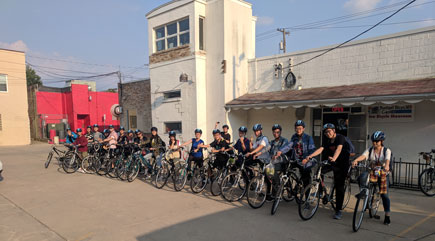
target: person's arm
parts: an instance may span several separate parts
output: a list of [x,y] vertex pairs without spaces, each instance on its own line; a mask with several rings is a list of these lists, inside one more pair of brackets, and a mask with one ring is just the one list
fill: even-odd
[[386,154],[385,160],[386,159],[384,168],[386,172],[389,172],[390,170],[390,164],[391,154],[391,150],[387,149]]
[[215,124],[215,128],[213,129],[217,129],[219,122],[216,122]]
[[282,153],[286,153],[290,151],[292,148],[294,143],[292,142],[294,141],[291,141],[289,142],[285,145],[282,146],[276,154],[276,157],[278,157],[282,155]]
[[336,162],[336,161],[340,154],[342,150],[343,146],[344,145],[338,145],[334,153],[333,157],[329,157],[329,160],[332,162]]
[[315,156],[319,155],[323,152],[324,148],[325,147],[321,147],[319,148],[312,153],[313,154],[308,155],[306,159],[308,159],[308,160],[313,158]]
[[180,147],[183,147],[192,143],[192,140],[190,140],[180,145]]
[[307,150],[308,148],[308,155],[310,155],[316,150],[315,148],[315,144],[313,139],[310,135],[308,145]]

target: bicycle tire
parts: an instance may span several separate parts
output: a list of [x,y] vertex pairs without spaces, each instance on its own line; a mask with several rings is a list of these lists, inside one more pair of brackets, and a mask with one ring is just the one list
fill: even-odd
[[187,181],[187,169],[184,167],[179,167],[175,168],[173,176],[174,190],[178,192],[184,189],[185,186]]
[[89,155],[87,157],[83,158],[81,165],[82,170],[86,173],[91,174],[95,173],[95,171],[93,165],[93,156]]
[[[259,175],[261,176],[254,177],[250,182],[248,186],[247,195],[248,203],[253,209],[257,209],[262,207],[266,201],[267,187],[266,181],[264,175]],[[258,200],[258,202],[255,201]]]
[[120,180],[125,181],[127,181],[128,178],[127,169],[130,163],[130,160],[122,160],[117,166],[116,170],[117,176]]
[[110,159],[106,164],[106,175],[107,175],[112,178],[117,178],[116,167],[117,169],[117,160],[115,159]]
[[140,165],[137,160],[132,160],[132,162],[129,167],[128,171],[128,175],[127,180],[129,182],[133,182],[137,177],[139,172],[140,166]]
[[217,173],[216,177],[211,180],[210,189],[211,193],[213,196],[217,196],[221,195],[221,188],[220,188],[222,181],[224,177],[224,172],[223,170],[219,170]]
[[207,178],[205,172],[206,171],[202,171],[199,169],[195,169],[192,175],[190,182],[191,191],[194,193],[198,193],[202,192],[205,188],[207,184]]
[[44,165],[46,169],[47,169],[52,159],[53,155],[53,151],[50,151],[50,152]]
[[160,167],[155,176],[155,181],[154,181],[156,189],[162,189],[166,184],[170,175],[170,172],[168,167],[166,166],[168,165],[162,165],[164,166]]
[[[320,183],[311,183],[306,187],[301,195],[302,195],[301,201],[298,205],[298,212],[301,219],[305,221],[311,219],[316,213],[319,207],[320,201],[320,194],[319,187]],[[307,213],[307,211],[306,213],[307,207],[312,207],[311,211]],[[312,202],[315,202],[315,204],[311,205]]]
[[364,197],[358,197],[356,202],[354,210],[353,217],[352,227],[354,232],[357,232],[361,226],[364,217],[365,209],[366,211],[367,199],[368,199],[367,195],[362,196]]
[[101,159],[100,157],[98,161],[101,163],[95,165],[97,166],[94,168],[96,169],[96,173],[101,176],[106,175],[107,175],[106,165],[109,163],[109,159],[102,157]]
[[435,173],[434,168],[429,168],[424,170],[423,170],[421,174],[419,175],[418,184],[421,191],[427,196],[431,197],[435,196],[435,192],[434,179]]
[[62,166],[63,170],[67,173],[70,174],[74,173],[78,170],[79,166],[77,160],[79,157],[75,154],[69,158],[64,159]]
[[284,188],[284,186],[285,185],[281,184],[276,193],[277,196],[274,199],[271,210],[271,215],[274,215],[275,214],[277,210],[282,197],[282,193]]
[[[303,191],[304,188],[302,183],[301,181],[295,173],[291,172],[289,176],[289,179],[287,183],[288,187],[283,191],[289,193],[287,194],[283,193],[283,200],[287,201],[285,202],[291,202],[289,201],[295,200],[298,205],[301,201],[301,197],[300,196]],[[289,188],[290,188],[290,190],[286,190]],[[287,192],[290,191],[290,193]]]
[[371,196],[370,205],[369,214],[370,218],[374,218],[377,213],[378,209],[380,205],[380,195],[378,191],[376,191],[376,188],[373,188],[373,191]]
[[[232,172],[225,176],[225,177],[222,182],[220,187],[221,189],[221,194],[224,199],[229,202],[232,202],[241,200],[246,193],[247,188],[246,187],[246,183],[245,179],[242,174],[241,174],[237,172]],[[241,182],[245,183],[243,184],[239,183]],[[236,192],[239,191],[239,193]]]

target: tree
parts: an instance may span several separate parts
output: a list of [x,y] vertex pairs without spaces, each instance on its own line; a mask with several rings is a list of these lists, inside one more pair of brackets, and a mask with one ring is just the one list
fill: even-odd
[[36,84],[39,85],[37,86],[42,85],[41,77],[40,76],[36,74],[35,70],[30,67],[31,66],[26,65],[26,72],[27,86],[31,86]]
[[117,93],[118,91],[118,89],[116,88],[110,88],[106,90],[106,92]]

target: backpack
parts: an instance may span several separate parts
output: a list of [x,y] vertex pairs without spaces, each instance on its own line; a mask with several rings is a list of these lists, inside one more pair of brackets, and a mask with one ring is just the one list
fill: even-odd
[[355,154],[355,148],[350,139],[346,136],[343,137],[345,137],[345,141],[346,141],[348,145],[348,149],[346,150],[350,153],[348,154]]
[[[390,170],[390,173],[393,169],[393,165],[394,167],[393,162],[394,162],[393,159],[393,154],[390,149],[391,154],[389,166]],[[386,152],[388,149],[388,148],[384,146],[383,150],[383,154],[384,158],[386,156]],[[373,147],[370,147],[369,150],[369,158],[371,157],[373,149]]]

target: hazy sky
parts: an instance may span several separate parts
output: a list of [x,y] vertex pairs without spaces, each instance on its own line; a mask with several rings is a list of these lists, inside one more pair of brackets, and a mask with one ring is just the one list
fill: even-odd
[[[8,48],[26,51],[28,63],[38,66],[36,70],[43,78],[45,84],[60,86],[64,78],[86,76],[117,71],[120,67],[125,77],[125,81],[147,77],[149,71],[143,67],[148,62],[146,13],[169,0],[77,0],[73,1],[59,0],[0,0],[0,48]],[[279,27],[294,27],[289,29],[291,33],[287,40],[288,52],[318,47],[342,42],[354,36],[390,14],[409,1],[397,0],[316,0],[249,0],[253,5],[254,16],[258,16],[257,29],[257,57],[278,54],[278,47],[282,36],[274,30]],[[417,28],[435,25],[435,1],[427,0],[417,0],[411,7],[401,12],[371,32],[360,38],[365,38]],[[310,25],[308,29],[294,28],[295,26],[343,16],[353,14],[352,18],[337,19],[335,23],[328,22],[316,26]],[[98,90],[116,86],[117,76],[97,79]],[[370,10],[393,4],[398,5],[375,11]],[[363,15],[362,11],[369,11]]]

